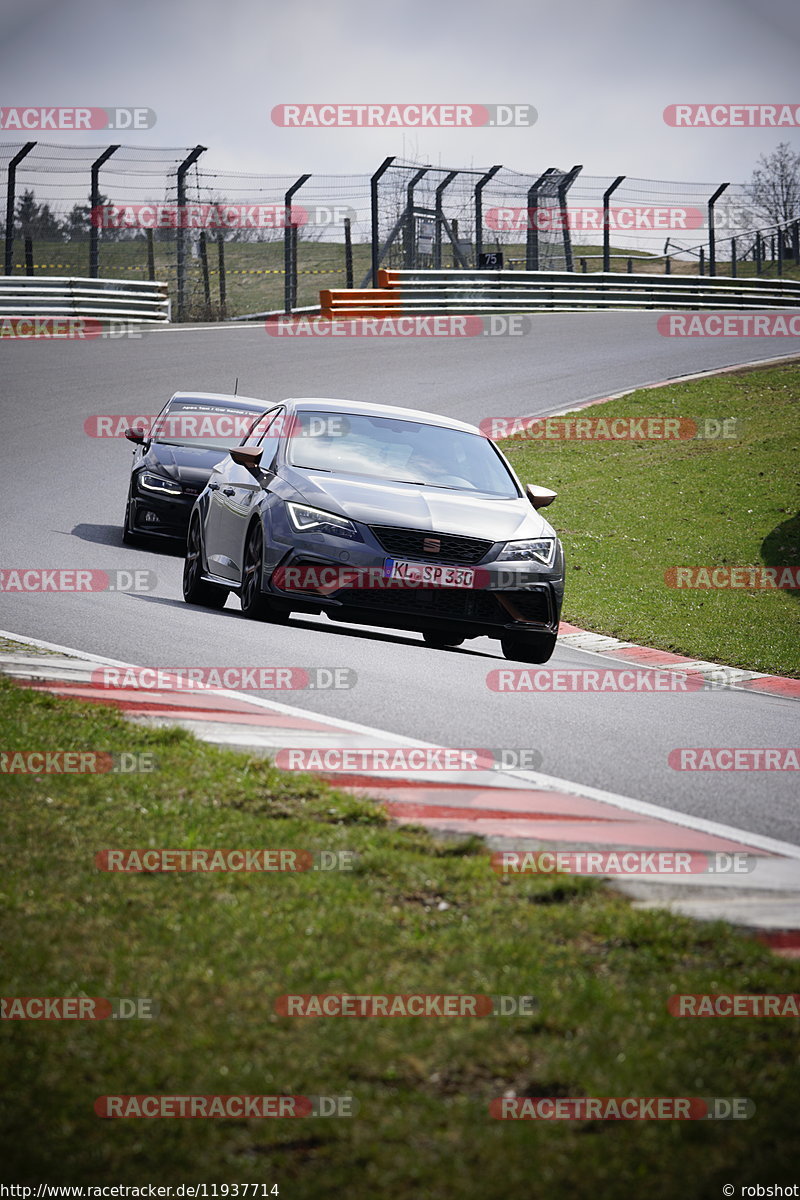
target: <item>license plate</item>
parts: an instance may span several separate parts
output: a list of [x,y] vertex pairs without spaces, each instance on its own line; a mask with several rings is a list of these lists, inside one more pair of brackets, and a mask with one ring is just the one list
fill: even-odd
[[468,567],[424,563],[388,558],[384,562],[384,578],[398,581],[411,585],[424,585],[459,588],[473,588],[475,571]]

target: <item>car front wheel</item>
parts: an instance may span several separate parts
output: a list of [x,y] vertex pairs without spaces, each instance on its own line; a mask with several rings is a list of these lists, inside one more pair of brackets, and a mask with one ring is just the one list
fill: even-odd
[[502,636],[501,643],[503,654],[506,659],[528,663],[543,664],[550,659],[554,651],[557,639],[555,634],[526,632],[527,633],[509,633]]
[[246,618],[281,624],[286,623],[290,614],[263,595],[261,588],[264,560],[264,540],[262,523],[258,521],[253,524],[248,533],[245,551],[242,584],[240,594],[242,611]]
[[191,520],[187,540],[187,546],[183,574],[183,599],[188,603],[221,610],[226,602],[229,589],[205,582],[202,578],[202,537],[199,517],[194,515]]

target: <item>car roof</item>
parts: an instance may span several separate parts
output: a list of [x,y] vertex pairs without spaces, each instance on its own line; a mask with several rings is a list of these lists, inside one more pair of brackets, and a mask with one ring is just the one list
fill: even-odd
[[185,392],[174,392],[170,399],[170,403],[177,400],[182,401],[199,401],[213,403],[223,402],[233,405],[238,405],[262,412],[271,407],[271,403],[263,399],[239,395],[195,391]]
[[410,420],[485,436],[480,429],[470,424],[438,414],[420,410],[380,404],[354,401],[325,397],[295,397],[287,399],[285,403],[296,411],[318,411],[322,409],[330,411]]

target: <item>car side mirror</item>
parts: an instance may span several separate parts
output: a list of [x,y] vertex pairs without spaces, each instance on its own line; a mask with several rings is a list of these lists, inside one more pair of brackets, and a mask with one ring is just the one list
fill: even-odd
[[236,447],[229,451],[230,456],[234,462],[252,471],[256,470],[259,466],[263,455],[263,448]]
[[139,445],[143,445],[146,440],[145,436],[141,431],[131,428],[127,428],[124,435],[127,440]]
[[525,489],[526,494],[533,507],[538,510],[551,504],[557,497],[557,492],[547,488],[531,484],[528,484]]

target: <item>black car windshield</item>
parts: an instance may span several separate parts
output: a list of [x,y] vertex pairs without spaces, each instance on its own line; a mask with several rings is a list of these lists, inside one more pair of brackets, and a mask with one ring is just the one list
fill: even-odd
[[230,448],[238,445],[262,412],[264,408],[239,406],[221,401],[206,401],[189,397],[171,401],[155,420],[149,436],[155,440],[180,442],[201,447],[221,447]]
[[505,465],[488,440],[478,434],[410,420],[360,414],[303,410],[295,414],[287,461],[295,467],[340,474],[365,476],[387,481],[473,492],[500,498],[515,498],[519,493]]

